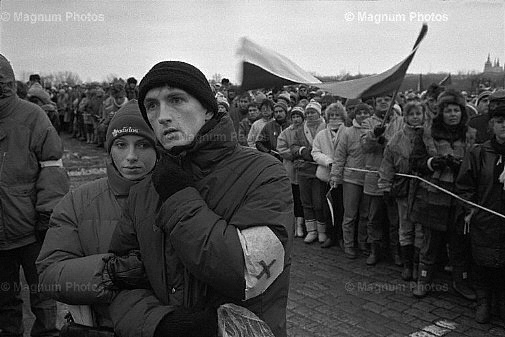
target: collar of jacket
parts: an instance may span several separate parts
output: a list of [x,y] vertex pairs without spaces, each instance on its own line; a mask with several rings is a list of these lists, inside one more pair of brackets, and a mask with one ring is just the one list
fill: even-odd
[[[185,146],[175,147],[168,152],[173,156],[186,168],[185,164],[189,161],[192,165],[193,175],[206,175],[207,171],[224,158],[233,152],[238,147],[238,142],[231,118],[225,113],[221,118],[214,118],[210,120],[204,125],[191,144]],[[199,174],[195,171],[201,171]]]
[[16,104],[19,99],[15,94],[11,96],[0,99],[0,119],[1,119],[8,117],[12,112],[13,114],[15,104]]
[[109,185],[115,196],[128,196],[130,188],[134,185],[140,181],[133,181],[125,178],[121,176],[119,172],[113,164],[111,159],[109,157],[107,160],[107,166],[106,166]]

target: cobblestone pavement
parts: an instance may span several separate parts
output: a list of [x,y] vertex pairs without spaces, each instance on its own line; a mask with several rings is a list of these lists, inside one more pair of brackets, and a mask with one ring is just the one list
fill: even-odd
[[[445,336],[450,337],[505,336],[505,323],[501,322],[495,315],[490,324],[477,324],[473,318],[475,304],[460,297],[453,291],[448,282],[448,275],[441,271],[435,276],[434,292],[422,300],[415,299],[411,293],[412,283],[402,281],[400,277],[401,269],[388,262],[381,262],[373,267],[366,266],[364,255],[355,260],[348,260],[339,248],[321,249],[318,244],[307,245],[300,239],[295,239],[292,260],[290,288],[288,306],[288,336],[308,337],[313,336],[389,336],[394,337],[407,336],[422,337]],[[106,156],[103,150],[63,135],[65,147],[64,163],[69,173],[72,189],[85,182],[105,175],[105,160]],[[25,310],[25,336],[29,336],[29,330],[33,322],[33,316],[29,313],[27,292],[24,292]],[[65,305],[58,304],[60,325],[65,311]]]

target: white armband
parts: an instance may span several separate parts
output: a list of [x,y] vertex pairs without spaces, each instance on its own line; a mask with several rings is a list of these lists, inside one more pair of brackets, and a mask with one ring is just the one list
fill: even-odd
[[59,160],[55,160],[43,161],[39,162],[41,168],[50,167],[63,167],[63,164],[62,159],[57,159]]
[[255,297],[263,293],[275,280],[282,272],[284,268],[284,256],[285,254],[283,245],[271,229],[266,226],[260,226],[256,227],[252,227],[242,230],[237,229],[238,234],[242,248],[245,262],[245,269],[244,271],[246,284],[245,295],[245,300]]

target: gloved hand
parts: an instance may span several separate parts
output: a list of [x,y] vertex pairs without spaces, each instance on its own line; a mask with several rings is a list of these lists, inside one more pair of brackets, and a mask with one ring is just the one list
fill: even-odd
[[35,226],[35,236],[37,240],[37,242],[42,243],[43,243],[46,234],[49,227],[49,224],[51,212],[39,212],[37,222]]
[[313,161],[313,158],[311,154],[309,149],[307,148],[303,148],[300,153],[302,158],[307,161]]
[[378,144],[383,145],[386,143],[386,139],[385,137],[381,135],[382,136],[379,136],[377,140]]
[[195,336],[208,337],[212,337],[217,336],[218,330],[218,323],[217,310],[213,308],[199,309],[194,308],[192,309],[183,308],[181,307],[163,317],[163,318],[155,329],[154,337],[162,337],[185,336],[191,337]]
[[378,126],[374,128],[373,132],[376,138],[377,137],[378,137],[382,135],[385,131],[386,127],[384,126]]
[[103,281],[109,288],[114,287],[121,289],[149,289],[150,286],[141,258],[139,250],[131,250],[127,256],[119,256],[113,255],[106,260]]
[[457,158],[451,155],[447,155],[446,158],[447,165],[453,172],[457,174],[458,173],[462,163],[462,159]]
[[434,171],[440,171],[446,168],[447,166],[447,161],[445,157],[440,156],[436,156],[435,158],[434,156],[431,162],[431,167],[432,167]]
[[168,155],[162,155],[161,159],[159,160],[154,169],[152,176],[152,182],[155,189],[163,202],[177,192],[187,187],[194,186],[193,178],[187,173]]

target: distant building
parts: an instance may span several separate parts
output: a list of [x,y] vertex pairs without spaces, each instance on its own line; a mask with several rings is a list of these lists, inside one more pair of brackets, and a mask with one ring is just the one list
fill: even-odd
[[505,73],[505,67],[502,67],[500,64],[499,59],[495,59],[493,63],[492,63],[490,59],[490,55],[488,53],[488,57],[486,62],[485,63],[483,72],[484,74],[497,73]]

